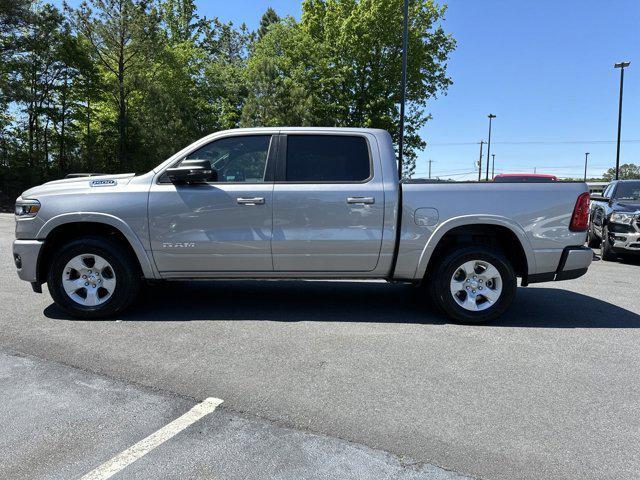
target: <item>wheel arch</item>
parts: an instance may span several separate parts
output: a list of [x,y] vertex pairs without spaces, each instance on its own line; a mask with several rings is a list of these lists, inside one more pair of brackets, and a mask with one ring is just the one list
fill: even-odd
[[139,238],[123,220],[111,215],[99,213],[79,213],[77,214],[65,214],[52,218],[43,225],[38,233],[37,238],[45,241],[37,262],[38,282],[43,283],[52,257],[52,253],[58,245],[83,235],[93,235],[113,237],[137,259],[137,266],[142,276],[146,278],[157,278],[156,268]]
[[454,218],[442,223],[431,236],[422,251],[416,272],[415,279],[424,279],[432,269],[434,261],[455,245],[474,243],[480,241],[485,244],[490,240],[502,249],[513,265],[517,275],[526,279],[529,274],[535,273],[535,257],[528,237],[521,226],[506,218],[494,216],[469,216]]

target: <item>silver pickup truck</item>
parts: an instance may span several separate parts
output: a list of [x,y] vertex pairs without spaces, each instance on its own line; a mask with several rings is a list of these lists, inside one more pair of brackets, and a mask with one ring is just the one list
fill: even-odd
[[53,181],[26,191],[17,199],[14,259],[20,278],[31,283],[37,293],[45,281],[55,302],[72,315],[85,318],[114,316],[133,302],[143,280],[226,278],[381,279],[422,284],[434,303],[453,320],[481,323],[498,317],[512,304],[519,276],[526,287],[528,283],[576,278],[585,273],[592,259],[592,251],[584,246],[588,223],[589,197],[585,183],[442,183],[399,182],[396,157],[390,135],[384,130],[333,128],[260,128],[216,132],[188,146],[145,175],[108,175]]

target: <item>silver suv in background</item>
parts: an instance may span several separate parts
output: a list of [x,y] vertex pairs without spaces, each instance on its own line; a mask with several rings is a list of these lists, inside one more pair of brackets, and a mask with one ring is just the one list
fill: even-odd
[[260,278],[372,279],[423,284],[425,293],[448,317],[465,322],[485,322],[499,317],[514,300],[518,276],[523,284],[574,278],[584,275],[592,259],[592,251],[584,246],[587,231],[589,196],[585,183],[399,183],[392,137],[384,130],[333,128],[262,128],[218,132],[193,143],[145,175],[128,174],[66,179],[52,182],[27,190],[17,199],[14,259],[20,278],[31,283],[37,292],[45,281],[55,302],[73,316],[92,318],[116,315],[134,300],[143,279]]

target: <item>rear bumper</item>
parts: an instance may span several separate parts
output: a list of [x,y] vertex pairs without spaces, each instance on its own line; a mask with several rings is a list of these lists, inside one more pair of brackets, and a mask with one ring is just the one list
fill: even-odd
[[555,271],[528,275],[526,280],[523,285],[542,282],[566,280],[578,278],[586,273],[593,259],[593,252],[590,248],[583,246],[573,246],[564,248],[557,267]]
[[43,241],[37,240],[15,240],[13,243],[13,257],[19,278],[32,283],[37,282],[37,265],[40,251],[44,243]]

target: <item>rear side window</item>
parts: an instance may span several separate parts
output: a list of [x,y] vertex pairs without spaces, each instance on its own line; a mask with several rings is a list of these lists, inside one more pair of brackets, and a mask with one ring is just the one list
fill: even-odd
[[286,160],[286,180],[296,182],[359,182],[367,180],[371,175],[371,165],[368,147],[365,138],[356,136],[310,135],[289,135],[287,139]]

